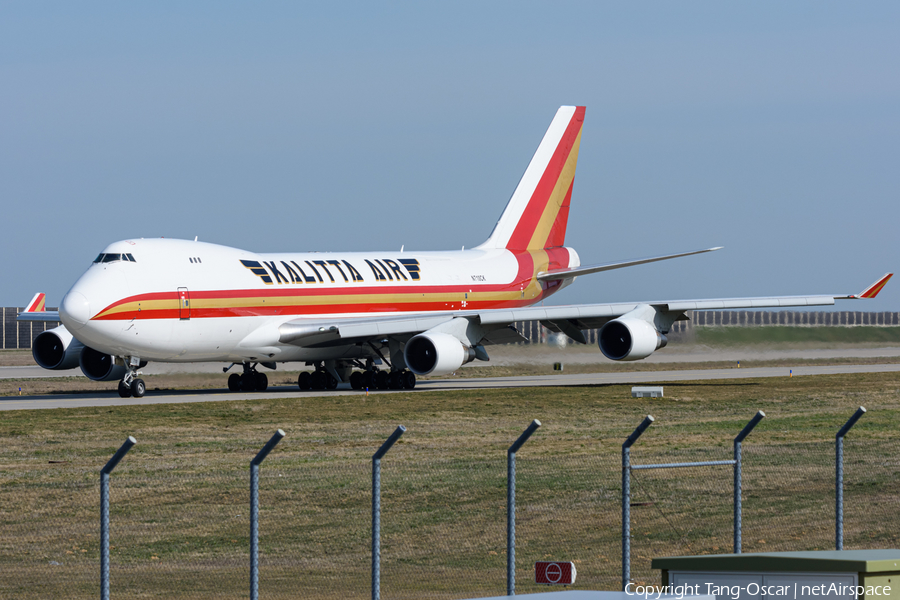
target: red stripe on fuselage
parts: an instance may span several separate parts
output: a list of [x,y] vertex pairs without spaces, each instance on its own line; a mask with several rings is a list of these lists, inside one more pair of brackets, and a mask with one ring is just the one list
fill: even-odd
[[[466,293],[478,294],[521,292],[534,283],[536,273],[535,254],[547,254],[550,269],[568,267],[569,253],[564,247],[547,250],[514,253],[518,266],[517,274],[510,284],[482,286],[399,285],[355,287],[319,287],[299,285],[260,289],[214,290],[191,290],[191,318],[199,318],[294,315],[320,315],[349,313],[426,312],[454,310],[482,310],[498,308],[511,308],[531,305],[552,294],[557,286],[543,283],[536,298],[491,299],[486,300],[468,299]],[[177,319],[181,316],[178,305],[179,295],[177,291],[140,294],[125,298],[112,303],[95,316],[94,320]],[[408,298],[420,294],[459,294],[459,299],[424,300],[413,302],[399,302],[392,300],[381,302],[353,302],[353,296],[401,296]],[[245,298],[272,299],[274,303],[248,306],[197,307],[201,300],[239,300]],[[298,305],[278,304],[278,299],[307,297],[344,296],[341,303]],[[171,301],[176,304],[169,308],[136,307],[132,310],[125,310],[104,314],[118,307],[130,304],[158,302]]]

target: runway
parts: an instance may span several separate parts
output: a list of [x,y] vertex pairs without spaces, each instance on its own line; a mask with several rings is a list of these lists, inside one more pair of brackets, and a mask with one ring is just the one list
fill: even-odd
[[[538,387],[620,385],[696,381],[782,377],[804,377],[820,375],[900,372],[900,364],[840,365],[795,367],[791,369],[783,367],[710,369],[635,372],[458,379],[420,381],[414,390],[374,391],[369,394],[405,394],[438,391]],[[316,397],[340,395],[365,395],[365,391],[354,391],[348,387],[330,392],[301,392],[294,386],[277,386],[264,393],[235,393],[224,390],[149,391],[142,399],[121,399],[113,388],[107,393],[58,394],[34,396],[0,397],[0,410],[20,410],[97,407],[246,400],[294,397]]]

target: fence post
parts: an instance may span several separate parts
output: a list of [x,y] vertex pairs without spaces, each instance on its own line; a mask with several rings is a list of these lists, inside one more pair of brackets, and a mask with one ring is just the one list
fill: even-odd
[[852,417],[843,426],[836,435],[836,481],[835,485],[836,493],[836,550],[843,550],[843,438],[867,410],[863,407],[859,407]]
[[630,487],[630,448],[640,436],[655,420],[649,414],[643,421],[625,441],[622,446],[622,574],[622,588],[624,592],[630,580],[630,504],[631,500]]
[[372,582],[371,586],[372,600],[380,600],[380,521],[381,497],[380,464],[383,457],[403,434],[407,430],[403,425],[399,425],[396,429],[373,456],[372,461],[372,485],[373,489],[372,504]]
[[733,486],[734,492],[734,531],[733,550],[735,554],[740,554],[742,546],[742,453],[741,445],[743,441],[755,427],[765,416],[764,411],[758,411],[757,413],[738,435],[734,440],[734,482]]
[[101,600],[109,600],[109,475],[125,455],[136,443],[135,437],[129,436],[124,443],[101,470]]
[[250,600],[257,600],[258,596],[258,520],[259,516],[258,505],[258,488],[259,466],[271,451],[285,435],[284,430],[278,429],[272,437],[250,462],[250,556]]
[[507,596],[515,595],[515,513],[516,505],[515,501],[516,481],[516,453],[521,447],[542,424],[536,418],[511,446],[508,450],[507,463],[508,468],[507,511]]

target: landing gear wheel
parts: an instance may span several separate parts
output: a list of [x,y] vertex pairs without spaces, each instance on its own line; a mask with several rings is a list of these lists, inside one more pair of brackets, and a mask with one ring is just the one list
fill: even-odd
[[140,398],[144,396],[146,389],[144,380],[138,378],[133,380],[130,387],[131,394],[136,398]]
[[375,376],[375,380],[377,389],[381,390],[385,390],[389,389],[389,375],[387,371],[379,370]]
[[308,371],[304,371],[299,374],[298,379],[298,385],[299,389],[304,391],[312,389],[311,379],[311,375]]
[[402,373],[399,371],[394,371],[390,373],[388,382],[389,388],[395,390],[402,389]]
[[232,373],[228,379],[228,389],[233,392],[240,391],[241,387],[241,375],[236,373]]
[[131,388],[124,381],[120,381],[118,387],[118,393],[121,398],[127,398],[131,397],[132,393]]
[[255,380],[255,390],[259,392],[266,392],[268,385],[268,381],[266,373],[256,373]]
[[362,376],[362,387],[366,389],[376,389],[376,377],[374,371],[366,371]]
[[256,373],[249,371],[241,375],[241,390],[246,392],[255,391],[256,389]]
[[403,389],[414,389],[416,384],[416,377],[414,373],[410,371],[404,371],[402,374]]
[[349,380],[351,385],[351,388],[355,390],[360,390],[363,386],[363,373],[359,371],[354,371],[350,376]]
[[329,390],[333,390],[337,388],[338,382],[336,378],[329,373],[325,375],[325,387]]
[[325,389],[325,374],[320,371],[315,371],[311,376],[311,388],[314,390],[321,390]]

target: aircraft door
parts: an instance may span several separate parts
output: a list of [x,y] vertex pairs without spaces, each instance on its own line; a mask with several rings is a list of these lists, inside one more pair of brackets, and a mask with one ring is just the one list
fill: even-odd
[[178,287],[179,309],[179,318],[182,320],[189,320],[191,315],[190,306],[190,298],[188,289],[184,287]]

